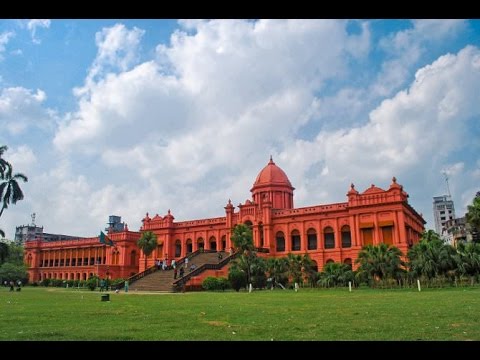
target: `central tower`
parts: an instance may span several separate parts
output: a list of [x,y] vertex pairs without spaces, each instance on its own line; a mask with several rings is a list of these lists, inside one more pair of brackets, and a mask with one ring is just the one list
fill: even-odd
[[267,201],[272,202],[272,209],[291,209],[294,207],[293,198],[293,192],[294,188],[291,184],[287,176],[283,170],[274,163],[271,156],[269,163],[261,170],[256,179],[251,190],[253,200],[257,205]]

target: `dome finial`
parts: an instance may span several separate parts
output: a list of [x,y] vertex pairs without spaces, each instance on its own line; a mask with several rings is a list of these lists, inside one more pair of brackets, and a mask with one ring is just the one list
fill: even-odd
[[273,161],[272,155],[270,155],[270,159],[269,164],[275,164]]

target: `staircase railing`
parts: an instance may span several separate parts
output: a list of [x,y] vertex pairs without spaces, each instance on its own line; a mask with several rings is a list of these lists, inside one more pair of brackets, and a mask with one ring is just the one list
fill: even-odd
[[174,281],[172,284],[174,291],[179,291],[184,284],[188,281],[194,276],[198,275],[206,270],[218,270],[220,269],[233,259],[237,257],[240,253],[233,253],[218,263],[214,264],[210,263],[206,263],[191,271],[187,274],[180,278]]
[[[147,275],[151,274],[156,271],[157,271],[157,267],[158,266],[154,265],[145,270],[145,271],[138,273],[126,279],[127,282],[128,280],[129,286],[136,281],[146,276]],[[125,281],[123,284],[121,283],[116,286],[117,289],[121,289],[125,287]]]
[[[144,271],[136,274],[126,279],[127,282],[128,280],[129,286],[136,281],[156,271],[157,271],[157,267],[158,266],[154,265],[152,267],[148,268]],[[199,249],[194,252],[190,253],[176,262],[176,266],[179,267],[185,263],[185,259],[188,258],[190,259],[201,253],[213,253],[217,252],[216,250],[204,249]],[[117,289],[122,289],[125,287],[125,283],[121,283],[116,286]]]

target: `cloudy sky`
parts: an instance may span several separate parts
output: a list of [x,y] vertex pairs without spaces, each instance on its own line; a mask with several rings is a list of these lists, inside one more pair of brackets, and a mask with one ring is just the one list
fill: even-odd
[[426,218],[428,228],[433,228],[432,197],[447,193],[443,172],[447,173],[458,216],[462,215],[480,187],[480,21],[442,20],[293,20],[217,20],[209,21],[177,20],[4,20],[0,22],[0,143],[10,147],[4,157],[14,165],[14,171],[26,174],[30,181],[22,186],[26,199],[8,208],[0,219],[0,226],[11,239],[17,225],[28,224],[33,211],[46,232],[86,236],[97,236],[111,214],[120,215],[130,228],[137,230],[145,213],[165,215],[170,208],[177,221],[225,215],[223,208],[230,197],[235,205],[247,199],[256,176],[272,154],[275,162],[286,172],[296,190],[294,200],[297,207],[344,201],[351,182],[361,192],[373,184],[387,189],[394,175],[410,195],[410,204]]

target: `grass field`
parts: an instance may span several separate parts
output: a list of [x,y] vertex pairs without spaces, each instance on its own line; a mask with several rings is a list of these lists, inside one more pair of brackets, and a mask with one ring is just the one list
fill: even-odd
[[101,302],[99,292],[51,288],[23,288],[21,292],[10,292],[3,286],[0,290],[0,340],[272,340],[480,340],[480,288],[423,289],[420,293],[413,289],[385,290],[360,289],[350,293],[344,289],[328,290],[302,289],[297,294],[291,290],[259,291],[249,294],[245,292],[209,292],[173,294],[110,293],[111,302]]

